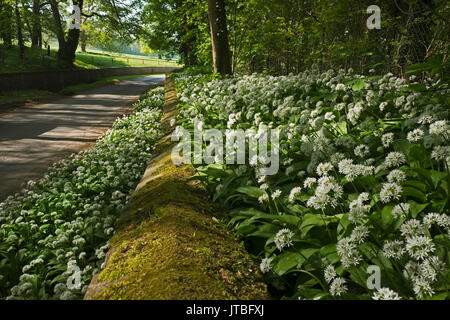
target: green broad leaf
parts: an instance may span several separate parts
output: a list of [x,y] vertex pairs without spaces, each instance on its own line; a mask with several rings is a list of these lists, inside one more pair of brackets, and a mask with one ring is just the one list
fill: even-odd
[[309,164],[309,162],[307,161],[297,161],[299,162],[294,162],[292,165],[294,169],[294,170],[298,170],[298,171],[302,170],[306,170]]
[[337,92],[334,92],[333,94],[326,96],[326,100],[329,101],[335,102],[338,97],[339,96]]
[[416,218],[418,214],[424,210],[425,208],[429,206],[429,203],[424,204],[420,204],[412,200],[410,200],[409,199],[408,204],[410,204],[410,212],[412,217],[415,218]]
[[322,299],[330,295],[328,292],[323,292],[323,290],[319,289],[312,288],[304,285],[299,285],[297,288],[297,295],[308,300],[313,300]]
[[359,91],[365,88],[366,82],[360,79],[358,80],[353,84],[352,89],[354,91]]
[[312,196],[308,194],[304,193],[301,194],[296,197],[296,198],[303,202],[307,202]]
[[220,168],[209,166],[206,170],[207,175],[215,178],[223,178],[228,176],[228,173],[224,170]]
[[428,171],[430,172],[431,179],[435,188],[437,188],[440,184],[443,180],[446,184],[449,178],[447,173],[433,170]]
[[350,279],[362,287],[365,288],[367,287],[367,281],[368,275],[366,271],[362,266],[358,266],[360,267],[351,267],[348,269],[350,273]]
[[313,248],[307,248],[305,249],[301,249],[300,252],[303,257],[307,259],[308,259],[313,255],[321,249]]
[[279,227],[275,225],[267,223],[264,223],[264,224],[258,227],[257,230],[246,235],[246,237],[256,237],[263,238],[267,239],[273,236],[279,231]]
[[236,233],[241,235],[245,236],[255,231],[256,227],[252,225],[243,224],[245,225],[241,225],[236,228],[235,229]]
[[332,243],[322,247],[319,251],[321,256],[326,259],[329,264],[334,264],[341,260],[340,259],[339,255],[337,254],[336,247],[336,243]]
[[347,123],[344,121],[336,123],[333,126],[335,129],[343,135],[346,135],[348,132],[347,127]]
[[406,181],[405,181],[401,184],[405,187],[410,187],[415,188],[419,190],[423,193],[426,193],[427,191],[427,186],[423,182],[412,180],[408,180]]
[[428,170],[423,168],[411,168],[411,172],[413,172],[415,177],[421,181],[426,182],[429,186],[433,186],[433,182],[431,177],[432,175],[432,170]]
[[385,231],[389,229],[394,221],[395,219],[392,213],[393,207],[395,206],[391,205],[387,205],[382,209],[381,214],[381,222],[382,226]]
[[425,297],[424,299],[427,300],[445,300],[449,297],[449,293],[448,292],[444,292],[442,293],[436,294],[432,296]]
[[237,192],[245,194],[253,198],[257,199],[265,193],[265,191],[260,189],[260,188],[252,186],[244,186],[236,189]]
[[412,198],[422,203],[426,203],[427,202],[427,198],[425,194],[417,188],[407,186],[403,188],[403,190],[402,195],[407,198]]
[[309,212],[309,209],[301,205],[296,204],[294,205],[288,205],[287,207],[289,211],[293,213],[302,215],[305,214]]
[[426,88],[424,84],[418,83],[416,84],[412,84],[406,87],[404,87],[400,88],[400,91],[426,91]]
[[253,208],[248,208],[244,209],[236,209],[230,212],[231,217],[239,216],[246,217],[251,220],[252,223],[257,220],[265,220],[272,223],[277,223],[283,225],[287,225],[291,226],[295,228],[297,227],[301,220],[299,217],[293,215],[287,214],[268,214]]
[[382,252],[375,244],[368,242],[366,242],[358,246],[359,251],[369,260],[374,264],[379,266],[383,269],[384,268],[385,269],[392,270],[393,268],[392,263],[391,265],[390,260],[383,256]]
[[318,215],[312,214],[306,214],[303,218],[300,227],[300,229],[302,237],[306,236],[311,229],[315,227],[323,227],[325,226],[325,222],[323,218]]
[[261,211],[254,208],[238,208],[230,211],[230,215],[234,217],[234,216],[251,217],[255,216],[258,214],[265,214],[265,213]]
[[435,75],[442,72],[443,68],[441,67],[434,67],[436,68],[432,68],[430,75],[432,76],[436,76]]
[[340,221],[337,228],[337,232],[340,240],[342,238],[346,235],[348,229],[352,224],[350,220],[348,218],[348,214],[345,214]]
[[403,153],[406,157],[409,153],[409,151],[413,144],[411,144],[408,140],[404,139],[399,139],[393,142],[393,147],[395,151]]
[[233,173],[224,179],[222,183],[222,187],[219,191],[214,194],[213,201],[215,201],[220,197],[225,194],[228,191],[228,187],[232,181],[233,182],[237,177],[236,174]]
[[444,200],[440,201],[431,200],[433,207],[435,207],[435,211],[439,213],[444,213],[446,210],[447,205],[448,201],[448,197],[445,197]]
[[305,261],[301,254],[295,252],[289,251],[288,251],[279,255],[273,267],[273,271],[279,276],[283,275],[289,271],[297,267],[297,266]]
[[420,167],[425,167],[428,162],[429,164],[430,158],[429,153],[423,146],[419,145],[412,145],[409,149],[409,151],[407,155],[408,157],[408,161],[409,163],[413,163],[417,162],[422,166]]

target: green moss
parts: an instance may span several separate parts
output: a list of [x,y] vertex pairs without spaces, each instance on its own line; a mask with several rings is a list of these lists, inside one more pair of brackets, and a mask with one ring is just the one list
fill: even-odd
[[93,297],[95,299],[258,299],[265,298],[265,287],[259,282],[255,283],[256,279],[260,280],[256,267],[248,257],[243,249],[228,231],[214,225],[213,221],[190,208],[171,204],[160,208],[162,216],[145,221],[135,228],[128,231],[125,230],[111,239],[111,246],[116,249],[109,259],[108,266],[99,276],[97,281],[115,283]]

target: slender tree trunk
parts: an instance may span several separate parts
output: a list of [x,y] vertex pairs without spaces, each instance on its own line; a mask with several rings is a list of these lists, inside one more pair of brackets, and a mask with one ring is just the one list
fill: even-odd
[[39,34],[38,41],[38,47],[41,48],[43,47],[42,31],[42,26],[41,25],[38,31],[38,36]]
[[42,41],[40,41],[41,35],[41,31],[40,10],[40,0],[33,0],[33,19],[31,36],[32,48],[41,48],[42,46]]
[[232,73],[231,58],[228,36],[226,13],[224,0],[208,0],[208,12],[210,24],[210,28],[212,44],[212,52],[213,56],[214,72],[224,75]]
[[17,28],[17,36],[19,51],[19,58],[20,60],[24,60],[25,50],[24,40],[23,38],[22,23],[20,13],[18,5],[18,1],[16,1],[15,11]]
[[51,7],[54,23],[55,30],[54,30],[56,34],[59,46],[59,50],[63,50],[65,46],[65,42],[64,31],[62,27],[61,21],[61,17],[59,11],[58,5],[56,1],[57,0],[49,0]]
[[[182,57],[186,66],[194,66],[198,63],[197,58],[195,51],[195,43],[197,39],[196,30],[199,27],[194,23],[189,18],[185,10],[183,13],[182,19],[184,28],[180,32],[180,38],[182,42],[179,50]],[[186,6],[187,10],[191,10],[196,5],[194,2],[190,2],[187,4],[183,4],[183,1],[179,1],[177,6],[181,7]]]
[[185,65],[188,66],[195,66],[197,62],[197,58],[195,54],[193,46],[196,40],[194,36],[192,36],[192,31],[195,27],[191,24],[188,24],[186,20],[185,25],[183,32],[180,37],[184,39],[180,47],[180,52],[184,59]]
[[82,29],[80,36],[80,42],[81,50],[82,52],[86,52],[87,40],[87,36],[85,31],[83,30]]

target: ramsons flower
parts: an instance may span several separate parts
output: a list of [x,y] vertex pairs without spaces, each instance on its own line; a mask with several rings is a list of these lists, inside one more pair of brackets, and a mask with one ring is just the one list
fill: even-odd
[[329,284],[336,276],[337,278],[337,274],[333,265],[329,265],[325,268],[324,273],[324,277],[325,279]]
[[292,189],[291,189],[288,199],[291,203],[295,201],[295,196],[299,194],[300,192],[301,194],[302,188],[300,187],[296,187]]
[[396,183],[384,183],[381,190],[380,194],[380,198],[383,203],[388,203],[394,200],[396,200],[400,199],[400,195],[402,192],[402,187]]
[[392,133],[387,133],[382,136],[382,143],[383,147],[388,148],[389,148],[392,143],[393,143],[394,139],[394,134]]
[[388,258],[396,259],[397,260],[402,258],[406,251],[404,247],[404,242],[399,240],[394,240],[392,241],[388,241],[384,244],[383,249],[383,255]]
[[399,152],[390,152],[386,157],[384,163],[385,168],[388,168],[397,167],[406,162],[406,158],[405,158],[404,154],[403,154]]
[[373,294],[372,299],[375,300],[401,300],[401,297],[394,291],[388,288],[380,288]]
[[278,189],[279,190],[274,191],[272,194],[272,199],[274,200],[280,197],[282,193],[282,191]]
[[329,289],[331,295],[334,296],[340,296],[348,291],[348,289],[346,285],[346,281],[344,278],[338,277],[332,281],[332,282]]
[[284,248],[289,247],[293,245],[292,238],[294,237],[294,233],[290,230],[286,228],[279,230],[274,239],[275,244],[278,250],[282,251]]
[[400,228],[402,236],[409,238],[425,234],[425,228],[423,224],[418,220],[414,219],[410,219],[402,224]]
[[423,130],[419,129],[415,129],[407,134],[407,140],[410,142],[415,143],[421,141],[424,135],[424,134]]
[[371,209],[370,205],[363,203],[369,200],[369,194],[367,193],[361,193],[358,197],[358,199],[351,202],[349,208],[350,209],[349,216],[349,220],[355,224],[359,224],[363,222],[366,217],[366,213]]
[[404,171],[396,169],[394,169],[388,174],[387,178],[388,182],[393,183],[398,183],[402,182],[406,180],[406,175]]
[[446,138],[448,138],[449,132],[450,130],[448,125],[447,124],[446,120],[439,120],[441,121],[437,121],[431,124],[429,128],[429,131],[431,135],[442,136]]
[[433,241],[429,238],[425,236],[414,236],[409,238],[408,237],[406,244],[406,249],[409,255],[413,258],[417,260],[422,260],[426,258],[430,253],[434,252],[435,248]]
[[273,258],[263,258],[260,264],[260,269],[262,273],[266,273],[270,272],[272,268],[272,264]]
[[409,212],[410,208],[410,204],[406,203],[400,203],[393,208],[392,213],[396,218],[406,217]]

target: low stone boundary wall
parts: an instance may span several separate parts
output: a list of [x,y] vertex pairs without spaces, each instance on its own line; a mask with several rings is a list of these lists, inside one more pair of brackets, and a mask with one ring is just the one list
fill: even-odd
[[16,72],[4,73],[0,73],[0,92],[19,90],[43,90],[57,92],[68,86],[84,83],[90,83],[106,77],[130,75],[169,73],[182,68],[178,67],[168,67],[155,66],[151,67],[116,67],[97,69],[85,69],[67,70],[45,71]]
[[189,178],[195,173],[194,168],[186,165],[174,166],[171,157],[171,151],[174,145],[170,139],[173,128],[169,125],[176,112],[176,93],[171,79],[167,76],[164,116],[161,123],[163,133],[155,151],[155,156],[150,162],[141,182],[132,196],[122,216],[118,221],[115,235],[109,240],[109,248],[104,269],[93,278],[85,296],[86,300],[258,300],[270,298],[258,268],[252,261],[250,256],[221,219],[225,216],[221,208],[210,202],[205,191],[197,183],[189,182]]

